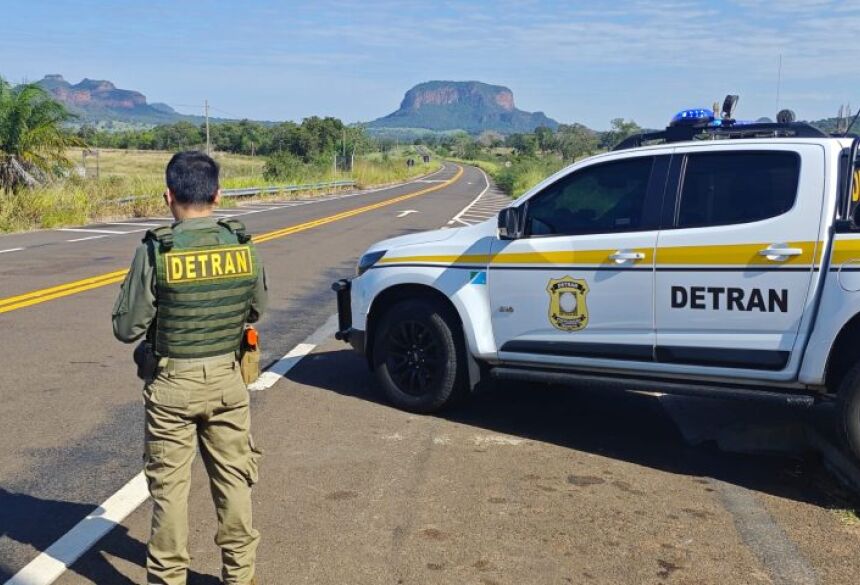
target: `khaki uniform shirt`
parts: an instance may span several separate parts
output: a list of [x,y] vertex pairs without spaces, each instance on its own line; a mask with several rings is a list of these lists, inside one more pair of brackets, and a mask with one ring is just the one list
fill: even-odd
[[[155,260],[151,255],[151,247],[144,243],[137,248],[130,270],[126,276],[112,313],[113,332],[117,339],[127,343],[135,341],[145,335],[155,318],[157,308],[156,291]],[[255,323],[266,309],[268,298],[265,270],[261,267],[253,294],[248,322]],[[174,232],[213,226],[217,223],[217,218],[211,217],[187,219],[173,225]]]

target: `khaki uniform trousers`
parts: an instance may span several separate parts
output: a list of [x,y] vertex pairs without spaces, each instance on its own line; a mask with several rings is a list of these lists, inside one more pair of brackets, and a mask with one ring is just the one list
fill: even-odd
[[153,502],[152,526],[147,555],[148,584],[184,585],[190,560],[187,549],[188,527],[188,500],[192,462],[196,454],[198,442],[210,483],[211,494],[217,511],[218,528],[215,541],[222,551],[222,577],[225,584],[247,585],[254,576],[256,550],[260,535],[252,526],[251,486],[257,481],[259,453],[250,437],[249,394],[233,354],[210,358],[163,360],[156,376],[144,389],[146,415],[145,472]]

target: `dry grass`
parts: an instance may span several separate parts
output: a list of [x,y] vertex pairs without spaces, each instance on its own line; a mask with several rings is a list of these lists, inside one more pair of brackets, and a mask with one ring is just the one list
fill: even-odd
[[426,164],[422,162],[420,157],[413,157],[417,163],[411,168],[406,166],[406,158],[392,157],[387,160],[355,160],[353,176],[360,188],[368,188],[373,186],[405,181],[412,178],[434,172],[441,168],[442,163],[434,158],[431,162]]
[[[101,149],[99,157],[99,180],[95,179],[95,160],[89,156],[87,163],[88,179],[75,175],[43,188],[23,191],[15,195],[0,193],[0,232],[7,232],[85,224],[92,221],[121,218],[153,216],[163,213],[164,168],[173,154],[169,152]],[[378,156],[357,159],[352,176],[317,170],[310,166],[302,176],[278,182],[278,184],[300,184],[354,178],[361,188],[403,181],[437,170],[442,164],[436,160],[425,166],[412,154],[418,164],[407,169],[405,153],[385,159]],[[221,183],[224,188],[242,188],[263,186],[269,183],[261,176],[265,158],[218,153],[214,156],[221,166]],[[81,150],[69,152],[71,160],[81,161]],[[222,206],[236,206],[237,200],[223,199]],[[127,197],[138,197],[132,202],[120,202]],[[279,199],[288,197],[280,194]]]
[[[99,149],[98,163],[99,179],[126,178],[152,179],[163,183],[164,170],[173,153],[164,151],[105,149]],[[265,162],[264,158],[215,152],[214,157],[221,167],[221,178],[226,189],[232,187],[231,181],[259,180],[262,175],[262,169]],[[87,175],[93,177],[96,169],[96,158],[87,156]],[[71,159],[79,164],[82,159],[80,148],[66,153]]]

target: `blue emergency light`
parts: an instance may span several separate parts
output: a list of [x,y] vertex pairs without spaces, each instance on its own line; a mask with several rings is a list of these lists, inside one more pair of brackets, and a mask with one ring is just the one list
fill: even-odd
[[693,109],[688,109],[678,112],[671,120],[670,126],[687,125],[696,125],[709,124],[714,122],[715,118],[712,110],[704,108],[697,108]]

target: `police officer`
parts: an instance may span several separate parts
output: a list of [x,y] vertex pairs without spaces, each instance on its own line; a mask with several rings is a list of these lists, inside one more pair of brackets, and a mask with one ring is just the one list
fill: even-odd
[[145,336],[144,342],[135,353],[140,375],[145,379],[145,472],[153,502],[153,518],[147,556],[148,584],[184,585],[190,558],[187,549],[190,470],[199,443],[219,521],[216,540],[222,551],[222,576],[224,584],[255,584],[255,556],[260,534],[252,527],[251,486],[256,482],[259,454],[250,436],[249,395],[236,360],[246,323],[255,322],[266,307],[267,293],[263,269],[243,225],[236,220],[218,220],[211,215],[219,200],[218,166],[213,159],[200,152],[191,151],[175,154],[166,168],[167,191],[163,196],[177,222],[149,231],[137,251],[112,313],[114,335],[127,344]]

